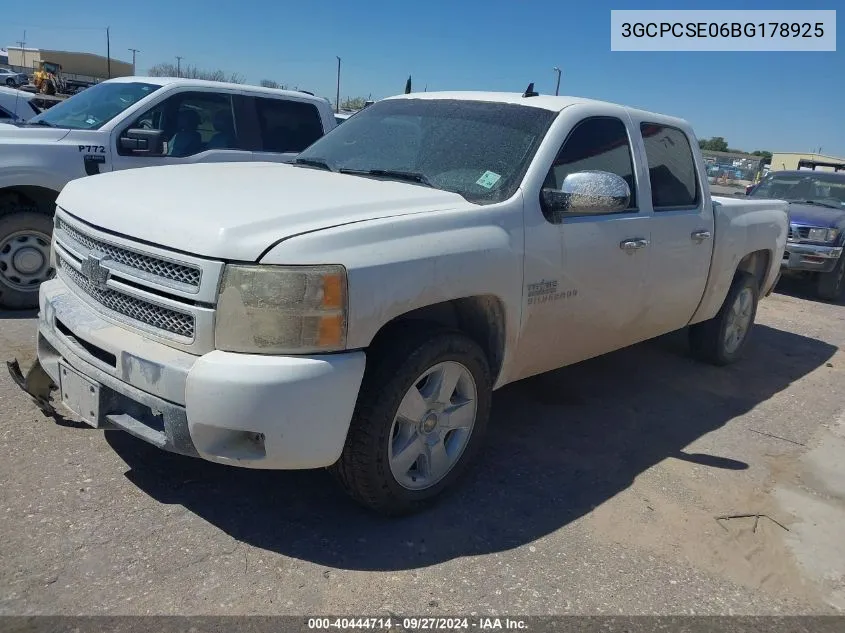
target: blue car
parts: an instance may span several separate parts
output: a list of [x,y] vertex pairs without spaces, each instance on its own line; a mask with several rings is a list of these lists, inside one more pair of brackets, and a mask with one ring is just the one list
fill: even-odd
[[801,170],[770,172],[748,195],[753,198],[779,199],[788,201],[790,225],[786,249],[781,266],[782,274],[803,276],[814,283],[817,295],[824,300],[836,301],[845,295],[845,258],[842,253],[845,242],[845,172],[828,172]]

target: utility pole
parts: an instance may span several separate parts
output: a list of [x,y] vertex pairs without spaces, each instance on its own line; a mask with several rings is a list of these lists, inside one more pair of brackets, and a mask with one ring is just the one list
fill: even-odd
[[561,78],[561,69],[558,67],[554,67],[553,69],[557,74],[557,80],[555,94],[556,96],[559,95],[560,82]]
[[107,78],[111,79],[110,50],[110,27],[106,27],[107,51]]
[[25,58],[26,31],[24,29],[23,35],[23,39],[24,40],[16,42],[21,46],[22,61],[22,65],[24,68],[26,67]]
[[336,113],[339,112],[339,106],[340,84],[341,61],[341,57],[337,56],[337,81],[336,104]]
[[177,77],[181,77],[181,62],[182,56],[176,56],[177,62]]
[[141,52],[137,49],[131,48],[127,49],[133,53],[132,59],[133,71],[133,75],[136,75],[136,53]]

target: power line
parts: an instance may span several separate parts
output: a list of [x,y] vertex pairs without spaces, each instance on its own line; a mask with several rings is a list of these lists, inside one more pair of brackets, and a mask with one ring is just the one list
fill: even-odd
[[4,25],[15,27],[24,27],[29,30],[41,30],[64,31],[85,31],[92,30],[101,31],[107,27],[85,26],[87,27],[70,27],[64,26],[60,27],[54,26],[42,26],[29,24],[4,22]]

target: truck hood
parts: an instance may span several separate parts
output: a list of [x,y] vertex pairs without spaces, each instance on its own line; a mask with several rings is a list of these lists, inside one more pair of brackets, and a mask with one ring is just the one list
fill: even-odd
[[66,128],[52,128],[44,126],[24,125],[9,124],[0,126],[0,145],[24,143],[28,144],[39,143],[54,143],[59,141],[69,134],[70,130]]
[[791,223],[808,226],[812,226],[824,228],[835,228],[845,224],[845,206],[841,210],[817,205],[809,205],[795,202],[789,204],[789,219]]
[[356,222],[430,211],[474,206],[458,194],[406,183],[380,180],[276,163],[208,163],[188,165],[153,167],[108,173],[72,181],[62,190],[56,204],[74,216],[104,230],[193,254],[227,260],[256,261],[273,244],[292,236]]

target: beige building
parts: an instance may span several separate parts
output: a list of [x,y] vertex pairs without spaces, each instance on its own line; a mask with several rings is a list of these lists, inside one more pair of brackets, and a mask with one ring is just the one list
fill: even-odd
[[[8,47],[8,62],[10,66],[23,67],[31,70],[37,67],[40,61],[46,61],[61,64],[63,73],[71,76],[76,75],[101,79],[109,78],[109,64],[106,57],[89,53],[27,48],[23,49],[19,47]],[[110,77],[130,76],[134,74],[132,64],[111,57],[110,64]]]
[[813,169],[823,171],[845,171],[845,158],[836,157],[813,153],[801,153],[779,152],[772,155],[770,166],[771,171],[806,169]]

